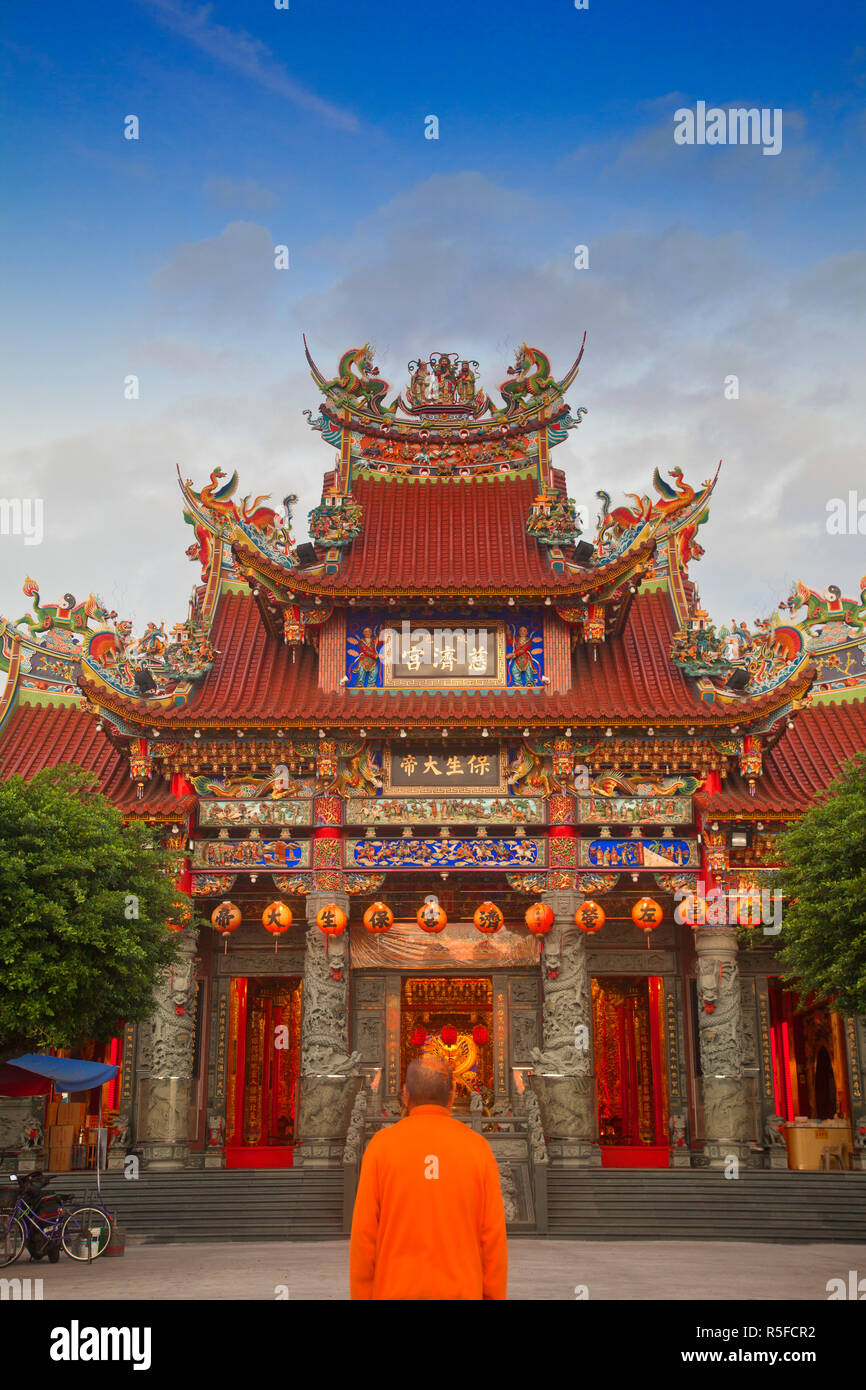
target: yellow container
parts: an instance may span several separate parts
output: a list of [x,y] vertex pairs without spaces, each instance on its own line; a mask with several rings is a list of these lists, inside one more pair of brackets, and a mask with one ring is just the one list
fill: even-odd
[[[850,1122],[842,1120],[827,1121],[810,1121],[804,1124],[789,1124],[785,1126],[785,1136],[788,1153],[788,1165],[790,1169],[799,1171],[820,1170],[822,1153],[827,1147],[843,1146],[842,1162],[846,1169],[850,1168],[850,1162],[853,1146]],[[831,1165],[835,1170],[837,1166],[834,1158]]]

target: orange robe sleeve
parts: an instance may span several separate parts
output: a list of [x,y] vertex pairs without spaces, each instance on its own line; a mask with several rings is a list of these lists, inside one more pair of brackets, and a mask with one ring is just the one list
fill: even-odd
[[498,1167],[492,1150],[488,1148],[488,1158],[485,1166],[484,1183],[484,1207],[482,1220],[481,1239],[483,1300],[505,1300],[507,1296],[507,1271],[508,1267],[506,1221]]
[[373,1293],[379,1225],[380,1205],[377,1168],[375,1154],[375,1143],[371,1143],[363,1156],[353,1214],[350,1242],[350,1299],[355,1300],[372,1300]]

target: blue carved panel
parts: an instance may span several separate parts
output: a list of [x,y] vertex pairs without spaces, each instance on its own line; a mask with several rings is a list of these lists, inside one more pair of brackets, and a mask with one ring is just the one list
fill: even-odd
[[447,838],[433,839],[405,838],[396,839],[366,839],[344,841],[346,868],[406,870],[429,869],[454,869],[488,871],[492,869],[511,870],[518,868],[532,869],[545,866],[547,862],[547,841],[542,839],[489,837],[466,839]]
[[671,870],[696,866],[698,862],[697,841],[681,839],[646,839],[636,838],[622,839],[604,838],[592,840],[579,840],[579,866],[603,870]]

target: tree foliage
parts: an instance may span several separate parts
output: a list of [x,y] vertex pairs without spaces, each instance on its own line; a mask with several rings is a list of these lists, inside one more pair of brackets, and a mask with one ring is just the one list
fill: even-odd
[[152,830],[138,821],[124,824],[122,814],[97,790],[94,776],[65,764],[38,772],[29,782],[17,776],[0,783],[0,1056],[52,1047],[75,1048],[85,1040],[106,1041],[117,1033],[119,1023],[144,1020],[152,1010],[152,991],[159,973],[177,958],[177,937],[165,928],[178,898],[171,874],[176,859],[155,843]]
[[866,753],[851,761],[821,800],[781,837],[780,848],[786,866],[779,875],[783,896],[783,947],[780,956],[785,973],[801,994],[813,993],[818,1001],[831,1003],[843,1013],[866,1013]]

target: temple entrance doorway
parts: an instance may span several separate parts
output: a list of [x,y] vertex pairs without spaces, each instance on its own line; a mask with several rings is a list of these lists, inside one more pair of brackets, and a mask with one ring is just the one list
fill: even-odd
[[456,1083],[455,1111],[469,1111],[473,1095],[479,1095],[485,1112],[490,1113],[495,1097],[493,1031],[493,982],[491,976],[438,976],[403,977],[401,985],[400,1036],[402,1077],[411,1061],[422,1056],[443,1058],[454,1071]]
[[774,1094],[776,1113],[789,1122],[799,1117],[815,1120],[850,1119],[851,1112],[844,1026],[841,1017],[827,1008],[802,999],[777,979],[768,980],[770,1008],[770,1039],[773,1067]]
[[236,977],[231,979],[229,1022],[228,1081],[226,1115],[226,1167],[235,1168],[287,1167],[292,1165],[300,1056],[301,978],[271,977]]
[[592,980],[594,1053],[597,1093],[599,1140],[602,1151],[602,1165],[609,1167],[667,1167],[669,1163],[668,1097],[663,1048],[664,1027],[662,978],[655,976],[602,976]]

